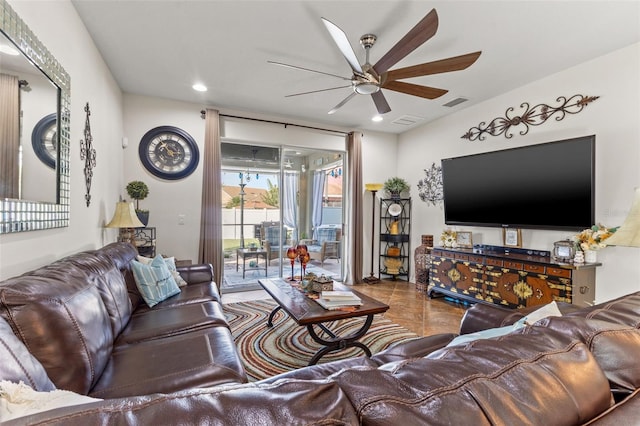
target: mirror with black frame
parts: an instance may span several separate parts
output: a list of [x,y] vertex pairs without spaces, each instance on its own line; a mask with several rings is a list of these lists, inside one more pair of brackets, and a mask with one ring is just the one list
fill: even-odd
[[62,67],[8,4],[5,0],[0,0],[0,204],[0,234],[55,228],[68,226],[69,218],[69,132],[70,78]]

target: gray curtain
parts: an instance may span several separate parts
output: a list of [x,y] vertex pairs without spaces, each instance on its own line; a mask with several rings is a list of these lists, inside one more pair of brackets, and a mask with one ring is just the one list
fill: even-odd
[[350,219],[350,232],[345,233],[345,242],[346,246],[345,255],[347,259],[345,263],[349,266],[346,272],[346,283],[354,284],[362,282],[363,272],[363,216],[362,205],[363,193],[362,170],[362,147],[361,134],[358,132],[352,132],[347,135],[347,150],[349,173],[350,178],[347,189],[347,199],[350,202],[346,203],[347,214]]
[[298,173],[291,171],[285,171],[284,173],[283,186],[284,188],[282,200],[283,206],[282,213],[283,221],[283,225],[294,230],[292,237],[293,241],[297,241],[297,230],[298,226],[297,213]]
[[317,229],[322,223],[323,208],[322,201],[326,177],[326,172],[322,170],[315,170],[313,177],[312,214],[313,238],[317,240]]
[[219,111],[207,108],[206,113],[205,135],[203,168],[202,205],[199,251],[199,263],[212,263],[214,271],[214,280],[219,289],[221,285],[222,275],[224,265],[222,235],[221,184],[221,157],[220,124]]
[[0,74],[0,198],[19,198],[19,148],[20,144],[19,127],[20,106],[19,97],[19,88],[18,77],[5,74]]

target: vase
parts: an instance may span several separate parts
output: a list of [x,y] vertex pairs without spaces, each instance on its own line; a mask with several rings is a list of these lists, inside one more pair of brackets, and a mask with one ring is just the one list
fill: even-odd
[[420,292],[426,292],[428,288],[431,263],[431,251],[433,247],[433,235],[422,235],[421,241],[422,245],[415,249],[414,255],[416,276],[415,278],[416,286],[416,290]]
[[596,263],[597,261],[597,251],[593,250],[588,250],[584,251],[584,259],[586,263]]

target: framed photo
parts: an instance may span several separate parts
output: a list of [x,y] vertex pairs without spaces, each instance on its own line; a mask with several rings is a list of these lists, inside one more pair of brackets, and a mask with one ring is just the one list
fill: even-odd
[[522,240],[521,229],[513,228],[503,228],[502,232],[503,240],[503,245],[511,247],[522,247]]
[[472,248],[473,246],[472,237],[472,233],[471,232],[463,231],[458,231],[456,234],[456,242],[458,247],[465,248]]

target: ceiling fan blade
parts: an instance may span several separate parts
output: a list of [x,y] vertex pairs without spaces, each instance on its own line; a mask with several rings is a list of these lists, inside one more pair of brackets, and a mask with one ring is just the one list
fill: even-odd
[[438,18],[436,10],[432,9],[429,13],[384,55],[373,67],[380,76],[387,71],[394,65],[433,36],[436,32],[438,28]]
[[391,90],[403,93],[428,99],[434,99],[446,94],[448,90],[441,89],[409,83],[397,81],[386,81],[381,87]]
[[356,95],[356,92],[353,92],[342,101],[338,104],[332,109],[327,113],[329,114],[333,114],[340,108],[344,105]]
[[346,35],[340,28],[325,18],[321,18],[325,26],[339,49],[351,67],[354,73],[363,75],[364,73],[352,47],[350,44]]
[[351,87],[351,85],[346,85],[348,86],[342,86],[324,89],[317,90],[292,94],[286,95],[284,96],[286,97],[290,97],[303,95],[316,93],[333,90]]
[[456,71],[465,69],[471,65],[477,60],[481,53],[480,51],[431,62],[403,68],[388,71],[382,80],[392,81],[409,78]]
[[317,73],[330,76],[339,78],[344,80],[351,81],[351,78],[349,78],[329,73],[310,69],[298,66],[283,63],[274,61],[269,61],[268,59],[267,63],[294,69]]
[[379,114],[383,114],[387,113],[391,111],[391,109],[386,100],[383,93],[380,91],[376,92],[371,94],[371,95],[376,106],[377,110]]

